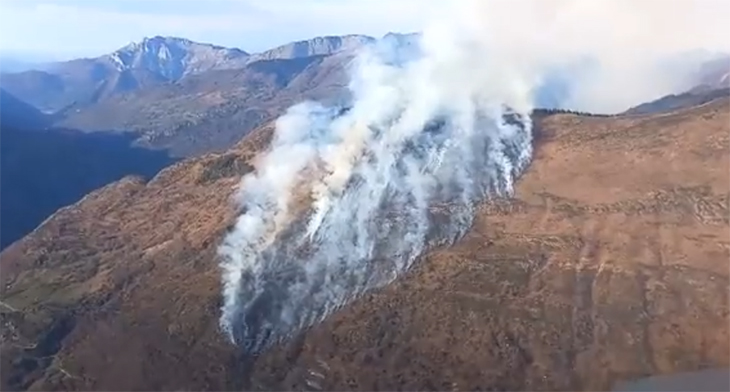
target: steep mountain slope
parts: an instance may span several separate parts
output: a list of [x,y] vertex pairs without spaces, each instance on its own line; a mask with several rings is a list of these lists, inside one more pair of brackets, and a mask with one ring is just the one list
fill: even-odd
[[53,64],[45,71],[34,70],[18,73],[3,74],[2,83],[3,87],[19,98],[45,111],[53,112],[97,102],[115,94],[132,91],[159,84],[178,80],[184,76],[216,69],[227,69],[240,68],[247,60],[248,54],[240,50],[199,43],[180,38],[156,36],[124,47],[110,54],[94,58],[75,60]]
[[727,98],[665,115],[624,117],[591,117],[562,114],[539,116],[535,160],[519,183],[514,200],[498,200],[482,205],[473,229],[453,247],[429,252],[407,277],[344,308],[285,347],[276,348],[257,358],[245,358],[225,341],[218,327],[220,275],[215,259],[216,247],[236,213],[229,201],[241,175],[253,170],[250,159],[269,142],[270,128],[258,129],[229,152],[187,160],[164,170],[148,183],[130,177],[94,192],[75,205],[60,210],[33,233],[0,253],[3,335],[1,374],[4,388],[124,390],[323,389],[334,390],[608,389],[618,381],[649,375],[730,365],[728,327],[728,223],[730,115]]
[[288,107],[302,99],[337,99],[344,96],[347,82],[346,68],[353,54],[342,53],[326,57],[318,56],[280,60],[271,60],[252,62],[241,69],[212,71],[187,77],[177,82],[114,97],[69,113],[61,125],[90,131],[111,129],[133,131],[139,135],[141,145],[150,147],[167,149],[175,156],[187,156],[229,148],[251,130],[278,116]]
[[[120,179],[125,176],[135,174],[150,178],[163,168],[174,162],[166,153],[131,147],[132,135],[108,134],[89,134],[77,131],[51,128],[43,130],[21,128],[3,124],[0,128],[0,250],[28,234],[49,216],[59,208],[76,202],[90,191]],[[3,115],[7,108],[3,107]]]

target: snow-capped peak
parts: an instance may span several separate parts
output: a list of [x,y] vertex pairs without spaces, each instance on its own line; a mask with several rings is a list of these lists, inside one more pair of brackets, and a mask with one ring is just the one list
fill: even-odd
[[144,38],[140,41],[131,43],[108,55],[104,56],[113,67],[120,71],[139,69],[150,71],[165,79],[176,80],[185,75],[213,69],[222,69],[240,67],[248,56],[246,52],[233,48],[227,48],[214,45],[199,43],[184,38],[155,36]]

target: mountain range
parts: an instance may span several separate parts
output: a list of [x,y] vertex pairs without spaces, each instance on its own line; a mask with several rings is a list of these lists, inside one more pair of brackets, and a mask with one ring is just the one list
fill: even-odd
[[[57,208],[77,200],[89,191],[127,174],[152,175],[164,165],[182,158],[227,150],[254,129],[272,121],[293,104],[309,99],[330,103],[339,103],[348,101],[348,68],[359,48],[376,43],[376,38],[362,35],[323,36],[290,43],[259,53],[196,42],[182,38],[157,36],[144,39],[98,57],[43,64],[36,69],[16,73],[6,72],[1,75],[0,86],[3,131],[6,136],[4,151],[32,149],[35,142],[46,142],[55,137],[62,138],[63,153],[92,159],[87,162],[98,169],[95,181],[85,182],[76,176],[64,181],[64,174],[77,172],[50,158],[31,164],[17,157],[26,157],[25,153],[11,154],[14,163],[6,162],[4,174],[8,178],[20,178],[16,171],[35,166],[39,172],[57,173],[54,170],[43,171],[44,164],[61,170],[55,176],[65,189],[56,200],[51,196],[29,213],[26,207],[15,208],[5,202],[6,217],[18,210],[17,220],[8,220],[17,230],[5,225],[3,247],[27,233]],[[654,113],[707,102],[730,93],[730,56],[709,56],[698,71],[694,88],[641,104],[626,111],[631,114]],[[539,104],[557,106],[568,87],[570,70],[566,70],[547,82],[538,93]],[[148,167],[130,165],[126,168],[100,159],[103,155],[83,153],[101,139],[116,152],[107,157],[139,157],[142,162],[155,163]],[[6,200],[30,201],[23,190],[46,189],[44,184],[54,183],[42,175],[35,175],[13,194],[5,187]],[[381,39],[405,54],[415,48],[419,34],[388,33]],[[26,130],[45,130],[44,135]],[[105,174],[104,167],[116,168]],[[143,150],[153,151],[149,157]]]
[[[288,107],[302,99],[341,100],[345,94],[347,64],[358,48],[374,41],[371,37],[352,35],[340,37],[333,36],[295,42],[252,55],[240,50],[193,42],[187,39],[157,36],[128,45],[112,53],[95,58],[43,64],[42,69],[15,73],[4,73],[0,79],[2,123],[3,228],[0,249],[27,234],[56,209],[76,201],[91,190],[127,175],[138,175],[147,178],[179,158],[224,150],[235,144],[252,129],[277,117]],[[413,35],[398,35],[399,39],[406,40]],[[43,151],[43,155],[32,154],[32,150]]]
[[[242,176],[256,170],[256,158],[270,146],[276,118],[291,105],[308,98],[334,102],[347,101],[347,69],[357,49],[376,40],[370,36],[316,37],[256,54],[172,37],[152,37],[99,57],[43,65],[43,69],[1,74],[0,83],[0,232],[3,250],[0,254],[0,390],[608,390],[619,382],[651,375],[730,366],[727,259],[730,255],[730,180],[725,169],[730,165],[730,104],[727,59],[714,59],[698,71],[696,86],[611,116],[536,109],[533,162],[516,185],[514,198],[491,200],[478,206],[473,227],[451,247],[439,247],[425,254],[410,273],[387,287],[372,291],[296,337],[256,357],[248,357],[224,340],[218,324],[221,288],[217,249],[239,212],[230,202]],[[383,37],[407,48],[417,35],[390,34]]]
[[268,121],[292,103],[292,96],[320,99],[342,95],[347,80],[345,72],[348,62],[357,49],[376,40],[365,35],[320,37],[288,44],[263,52],[251,55],[244,51],[193,42],[187,39],[156,36],[128,45],[112,53],[100,57],[48,64],[45,69],[3,74],[0,86],[8,92],[47,113],[54,113],[57,118],[56,125],[89,131],[131,131],[138,136],[140,144],[147,147],[168,149],[175,156],[189,156],[225,148],[254,128]]
[[344,36],[317,37],[311,40],[295,42],[252,55],[242,50],[195,42],[182,38],[156,36],[132,43],[113,52],[94,58],[79,59],[45,65],[45,70],[34,70],[4,75],[3,87],[13,94],[46,112],[56,112],[71,107],[75,108],[105,100],[115,94],[138,90],[155,85],[175,82],[185,77],[204,73],[208,71],[242,69],[248,64],[258,61],[288,60],[320,55],[328,55],[341,51],[353,50],[373,41],[372,37],[352,35]]
[[[294,42],[259,53],[250,54],[242,50],[195,42],[181,38],[156,36],[125,46],[112,53],[93,58],[46,64],[44,69],[2,74],[0,85],[7,92],[45,112],[54,114],[53,125],[91,132],[132,132],[138,146],[165,150],[175,157],[188,157],[214,151],[223,151],[253,129],[271,120],[297,100],[314,99],[324,101],[341,101],[347,99],[347,71],[351,60],[358,49],[375,42],[376,38],[360,35],[316,37],[312,39]],[[697,74],[697,85],[711,85],[724,75],[716,75],[730,63],[730,56],[706,64]],[[549,81],[538,95],[541,104],[559,104],[563,81]],[[414,44],[419,35],[388,33],[383,37],[400,49]],[[730,83],[726,77],[722,83],[726,88]]]

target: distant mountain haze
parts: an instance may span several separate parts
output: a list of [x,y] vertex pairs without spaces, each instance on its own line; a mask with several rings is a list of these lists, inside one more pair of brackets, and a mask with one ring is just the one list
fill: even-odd
[[702,89],[706,90],[726,88],[730,88],[730,57],[724,56],[706,62],[702,64],[698,73],[699,77],[698,85],[695,89]]
[[669,95],[650,102],[646,102],[629,109],[626,113],[635,114],[642,114],[667,112],[684,107],[703,104],[718,98],[723,97],[730,96],[730,57],[724,56],[720,56],[702,63],[699,68],[697,74],[694,87],[687,91]]
[[44,68],[44,64],[21,60],[19,59],[4,55],[5,54],[0,53],[0,72],[5,73],[21,72],[36,69],[40,69]]

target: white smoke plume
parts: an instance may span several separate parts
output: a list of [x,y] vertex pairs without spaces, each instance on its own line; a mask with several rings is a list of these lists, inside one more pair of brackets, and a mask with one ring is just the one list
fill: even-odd
[[479,28],[480,35],[502,50],[526,55],[533,66],[542,71],[554,71],[567,77],[567,90],[560,99],[559,106],[576,110],[604,113],[618,113],[632,106],[670,94],[686,91],[698,83],[697,74],[701,64],[718,53],[730,53],[730,41],[727,37],[730,24],[730,1],[723,0],[453,0],[461,5],[468,4],[463,21]]
[[[257,170],[243,178],[237,198],[243,212],[219,249],[223,272],[222,327],[233,341],[253,354],[317,322],[367,290],[387,284],[410,268],[422,252],[432,246],[453,242],[470,227],[475,206],[492,195],[510,195],[515,180],[530,161],[532,150],[530,112],[546,74],[592,55],[583,39],[572,38],[564,24],[576,23],[581,6],[590,1],[525,0],[510,8],[506,2],[466,1],[451,16],[425,28],[415,48],[385,40],[362,52],[354,64],[350,88],[354,99],[348,108],[329,108],[310,101],[293,107],[277,121],[273,144],[256,162]],[[540,29],[542,34],[525,34],[522,25]]]

